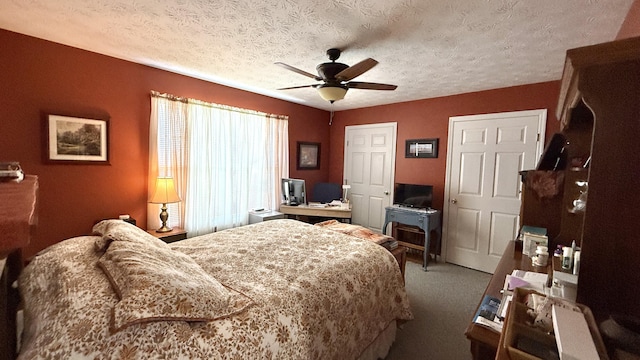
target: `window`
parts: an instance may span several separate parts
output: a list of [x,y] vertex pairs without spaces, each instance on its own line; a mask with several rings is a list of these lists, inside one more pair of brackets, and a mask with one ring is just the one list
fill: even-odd
[[[280,198],[280,179],[288,176],[288,121],[285,117],[208,103],[192,99],[183,99],[152,93],[152,106],[150,132],[150,184],[158,176],[173,177],[182,202],[169,205],[169,226],[183,226],[191,236],[212,232],[215,228],[221,229],[248,224],[248,212],[254,208],[276,209]],[[153,228],[151,221],[157,221],[149,210],[149,228]]]

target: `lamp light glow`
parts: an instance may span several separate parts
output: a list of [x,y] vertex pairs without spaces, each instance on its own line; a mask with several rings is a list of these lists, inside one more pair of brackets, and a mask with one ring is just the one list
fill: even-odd
[[156,185],[154,193],[149,202],[151,203],[162,204],[160,215],[159,215],[163,225],[155,231],[161,233],[172,231],[172,228],[168,227],[166,223],[168,219],[168,214],[166,204],[169,203],[173,203],[181,201],[181,200],[175,188],[174,178],[159,177],[156,181]]

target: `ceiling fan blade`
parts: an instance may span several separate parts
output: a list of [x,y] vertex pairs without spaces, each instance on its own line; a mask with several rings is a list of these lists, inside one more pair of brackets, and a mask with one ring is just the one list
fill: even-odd
[[369,70],[378,64],[378,62],[372,58],[368,58],[360,62],[341,71],[337,74],[335,76],[336,79],[342,81],[348,81],[360,75]]
[[302,88],[312,87],[316,87],[319,85],[315,85],[309,85],[297,86],[281,88],[277,89],[278,90],[286,90]]
[[281,62],[276,62],[275,64],[289,70],[297,73],[311,78],[317,80],[321,80],[323,79],[318,76],[305,71],[286,64]]
[[384,84],[377,83],[361,82],[347,82],[346,86],[350,88],[361,89],[382,90],[394,90],[398,87],[396,85]]

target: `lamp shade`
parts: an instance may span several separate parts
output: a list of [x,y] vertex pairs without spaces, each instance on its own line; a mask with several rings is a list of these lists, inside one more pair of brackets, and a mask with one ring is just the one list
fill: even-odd
[[347,92],[347,88],[343,86],[337,85],[323,85],[318,87],[318,91],[320,95],[323,99],[331,102],[343,99]]
[[155,191],[149,202],[154,203],[162,204],[179,202],[181,200],[175,188],[174,180],[173,178],[159,177],[156,181]]

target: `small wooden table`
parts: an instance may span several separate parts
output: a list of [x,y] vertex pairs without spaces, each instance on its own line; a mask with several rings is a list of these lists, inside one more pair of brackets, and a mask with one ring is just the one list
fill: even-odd
[[321,207],[305,205],[292,206],[288,205],[280,205],[279,211],[284,214],[296,218],[299,216],[310,216],[331,218],[340,219],[344,219],[351,223],[352,212],[350,207],[329,206]]
[[174,227],[171,231],[162,233],[158,232],[154,229],[148,229],[147,232],[152,235],[168,243],[186,239],[187,238],[187,234],[186,230],[182,229],[183,228]]
[[385,207],[385,220],[381,232],[386,233],[387,225],[391,222],[401,223],[402,224],[416,226],[420,228],[424,231],[425,237],[424,247],[422,247],[423,255],[423,270],[427,272],[427,266],[430,246],[430,234],[431,230],[435,230],[438,235],[438,239],[436,254],[440,252],[439,245],[441,234],[440,216],[441,212],[439,210],[431,209],[417,209],[395,206]]

